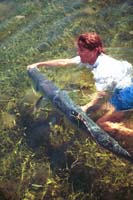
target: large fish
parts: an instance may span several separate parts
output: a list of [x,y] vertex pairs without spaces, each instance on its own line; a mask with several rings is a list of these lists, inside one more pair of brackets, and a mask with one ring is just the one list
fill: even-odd
[[48,80],[46,76],[40,72],[37,68],[31,68],[29,69],[28,70],[28,74],[29,76],[32,80],[36,91],[41,93],[42,95],[47,97],[56,108],[64,114],[67,119],[79,129],[86,132],[90,136],[91,136],[94,141],[106,149],[119,156],[128,160],[133,161],[133,157],[121,146],[120,146],[118,142],[103,130],[91,119],[87,115],[86,113],[82,111],[80,107],[76,105],[68,95],[66,91],[60,89],[54,85],[52,81]]

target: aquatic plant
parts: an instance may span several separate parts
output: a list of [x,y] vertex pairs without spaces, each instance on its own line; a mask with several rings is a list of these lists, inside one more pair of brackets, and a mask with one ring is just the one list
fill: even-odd
[[[33,62],[52,58],[73,57],[76,53],[75,39],[79,33],[87,31],[97,31],[103,37],[107,52],[121,59],[126,59],[131,62],[133,61],[132,54],[132,34],[131,25],[132,21],[131,12],[131,7],[132,1],[104,0],[99,1],[93,0],[77,0],[76,2],[72,0],[32,0],[26,0],[22,1],[16,0],[8,8],[8,1],[2,1],[7,7],[8,12],[1,18],[0,29],[0,118],[1,125],[0,130],[0,199],[5,200],[17,200],[21,199],[26,200],[45,200],[50,199],[67,200],[94,200],[98,199],[105,200],[131,200],[133,195],[132,165],[126,161],[120,159],[100,148],[91,140],[85,135],[81,135],[66,123],[65,119],[56,112],[45,99],[45,106],[34,112],[36,101],[39,97],[34,94],[31,88],[31,84],[27,75],[26,66]],[[72,66],[71,69],[53,68],[46,68],[41,70],[62,89],[65,89],[76,103],[82,105],[87,102],[95,90],[92,78],[87,72],[85,68],[82,70]],[[130,121],[130,125],[132,122],[132,117],[129,115]]]

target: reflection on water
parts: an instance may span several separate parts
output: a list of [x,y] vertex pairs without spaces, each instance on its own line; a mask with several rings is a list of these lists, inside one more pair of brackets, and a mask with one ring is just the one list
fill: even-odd
[[6,20],[7,17],[11,14],[12,14],[13,10],[14,12],[15,6],[15,2],[13,1],[5,0],[1,0],[0,3],[0,21],[5,20]]
[[[114,200],[127,198],[132,199],[132,165],[126,161],[118,158],[101,148],[90,139],[74,130],[66,121],[63,116],[58,115],[46,99],[45,103],[34,113],[34,108],[36,101],[39,97],[33,93],[30,82],[27,75],[26,66],[31,63],[48,59],[55,58],[70,57],[76,55],[76,50],[74,46],[75,39],[79,33],[89,31],[97,31],[103,37],[107,53],[116,58],[126,60],[133,63],[133,59],[132,55],[133,51],[131,38],[133,34],[131,27],[132,18],[131,15],[131,7],[132,1],[110,0],[103,0],[99,1],[95,0],[84,1],[80,0],[74,1],[59,0],[49,1],[36,0],[32,1],[4,0],[0,2],[0,104],[0,120],[1,124],[0,131],[0,199],[4,200],[11,199],[16,200],[21,199],[25,200],[56,199],[60,200],[97,199]],[[89,101],[95,89],[92,80],[92,76],[88,73],[87,69],[78,69],[72,66],[71,69],[44,69],[44,73],[58,85],[62,89],[66,89],[73,100],[78,104],[83,105]],[[132,127],[133,115],[129,112],[125,120],[126,126]],[[132,145],[130,138],[128,142]],[[124,141],[120,141],[122,142],[124,147]]]

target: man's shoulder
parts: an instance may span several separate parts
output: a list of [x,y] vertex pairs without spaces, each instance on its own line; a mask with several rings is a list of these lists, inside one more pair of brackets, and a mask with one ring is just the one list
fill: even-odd
[[76,57],[72,57],[71,60],[73,64],[80,64],[81,62],[80,56],[74,56]]
[[117,59],[109,55],[103,53],[99,55],[97,61],[96,60],[97,66],[103,66],[108,67],[106,66],[110,67],[111,66],[113,68],[117,66],[121,66],[121,65],[123,61]]

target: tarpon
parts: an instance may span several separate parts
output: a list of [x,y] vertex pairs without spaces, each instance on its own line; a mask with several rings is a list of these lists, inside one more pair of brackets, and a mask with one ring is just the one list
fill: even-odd
[[47,97],[56,108],[64,114],[67,119],[79,129],[79,130],[84,131],[97,143],[101,146],[110,151],[116,155],[129,160],[133,162],[133,158],[128,151],[121,146],[118,142],[107,133],[98,126],[85,112],[84,113],[80,107],[81,106],[76,105],[73,100],[69,97],[68,93],[64,90],[59,89],[57,86],[55,86],[53,82],[49,80],[48,79],[45,75],[40,72],[38,68],[32,68],[28,69],[28,74],[29,76],[32,80],[36,91],[41,93],[42,95]]

